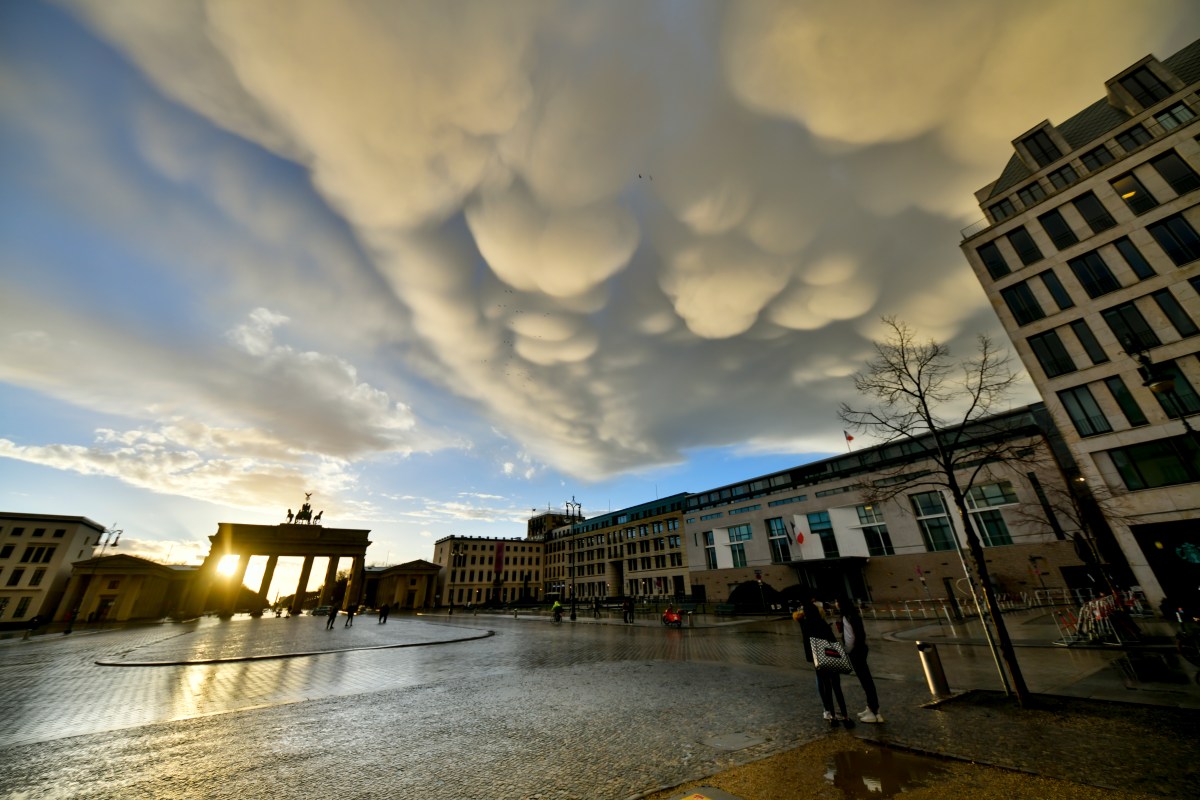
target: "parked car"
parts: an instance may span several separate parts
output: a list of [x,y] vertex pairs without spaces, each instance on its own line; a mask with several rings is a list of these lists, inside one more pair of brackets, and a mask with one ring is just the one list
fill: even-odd
[[328,605],[316,606],[312,611],[310,615],[317,616],[328,616],[332,607]]

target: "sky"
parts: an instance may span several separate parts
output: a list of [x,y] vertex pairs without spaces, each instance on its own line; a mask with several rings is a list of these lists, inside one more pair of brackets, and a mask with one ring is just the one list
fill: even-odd
[[[998,177],[1018,136],[1045,119],[1059,123],[1103,96],[1103,81],[1148,54],[1166,57],[1200,35],[1200,5],[1190,0],[824,1],[431,2],[342,0],[0,2],[0,511],[77,515],[123,530],[123,551],[174,563],[199,563],[220,521],[276,524],[309,493],[326,526],[371,529],[370,564],[431,559],[435,540],[451,535],[523,537],[529,516],[579,501],[585,517],[761,475],[846,451],[838,403],[854,401],[852,376],[869,359],[881,316],[894,315],[965,358],[979,333],[1008,341],[962,254],[960,231],[983,217],[973,193]],[[1013,404],[1037,399],[1026,381]]]

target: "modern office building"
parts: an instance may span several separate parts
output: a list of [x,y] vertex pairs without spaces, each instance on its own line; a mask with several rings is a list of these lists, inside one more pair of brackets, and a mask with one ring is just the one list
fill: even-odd
[[[948,494],[931,485],[912,485],[893,497],[879,500],[875,489],[896,481],[899,474],[918,475],[935,470],[926,457],[930,443],[927,437],[869,448],[686,496],[683,537],[691,570],[690,598],[696,602],[727,603],[750,610],[788,604],[815,594],[827,599],[839,593],[877,603],[951,598],[969,603],[970,594],[958,548],[967,549],[959,518]],[[1053,445],[1056,433],[1043,405],[1037,404],[994,417],[968,428],[968,442],[1007,441],[1042,457],[1028,461],[984,463],[967,496],[972,524],[984,547],[990,578],[998,592],[1016,596],[1076,589],[1095,594],[1103,590],[1103,574],[1081,562],[1077,542],[1089,545],[1094,534],[1077,511]],[[959,474],[960,486],[968,486],[971,469]]]
[[997,180],[975,193],[986,218],[963,232],[962,249],[1074,454],[1082,477],[1100,499],[1136,582],[1155,606],[1165,595],[1176,604],[1200,604],[1200,437],[1189,417],[1200,411],[1200,130],[1197,91],[1200,87],[1200,40],[1163,61],[1149,55],[1106,81],[1103,97],[1063,122],[1042,121],[1013,139],[1014,153]]
[[71,575],[72,562],[90,558],[105,528],[84,516],[34,515],[0,512],[0,627],[25,626],[35,615],[49,621],[59,605]]

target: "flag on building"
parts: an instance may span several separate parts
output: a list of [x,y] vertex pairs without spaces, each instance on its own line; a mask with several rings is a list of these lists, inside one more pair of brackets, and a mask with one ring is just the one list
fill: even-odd
[[852,442],[854,438],[854,437],[844,430],[843,432],[845,439],[848,442]]

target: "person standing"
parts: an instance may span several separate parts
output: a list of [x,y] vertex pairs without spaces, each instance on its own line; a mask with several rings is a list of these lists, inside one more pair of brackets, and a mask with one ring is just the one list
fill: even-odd
[[330,606],[328,614],[326,629],[328,630],[333,628],[334,626],[338,611],[337,606]]
[[[804,654],[807,661],[814,664],[818,692],[823,708],[823,716],[833,729],[840,723],[849,728],[854,726],[849,718],[840,683],[840,674],[833,670],[825,669],[814,663],[812,639],[822,639],[830,642],[835,641],[833,629],[825,619],[821,611],[811,599],[803,603],[798,618],[804,643]],[[840,716],[834,717],[834,701],[835,697],[840,711]]]
[[353,606],[349,606],[346,610],[346,622],[344,623],[344,627],[352,627],[354,618],[355,610]]
[[593,615],[595,619],[601,619],[601,602],[599,597],[595,597],[593,605]]
[[867,708],[858,715],[862,723],[881,723],[885,721],[879,710],[879,702],[876,687],[867,662],[868,648],[864,623],[860,611],[852,599],[843,594],[834,601],[842,616],[843,641],[847,656],[862,687],[866,696]]
[[389,604],[385,603],[380,606],[378,613],[378,624],[386,624],[390,609]]
[[634,623],[634,606],[631,598],[627,597],[622,601],[623,617],[623,621],[626,623]]

